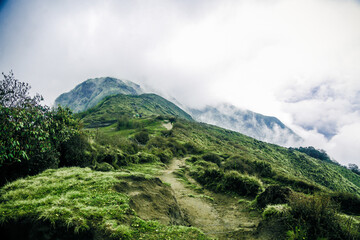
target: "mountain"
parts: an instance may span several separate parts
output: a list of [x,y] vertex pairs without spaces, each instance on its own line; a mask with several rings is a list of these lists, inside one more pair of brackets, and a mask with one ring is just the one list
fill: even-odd
[[74,89],[69,92],[61,94],[55,101],[55,106],[59,105],[68,107],[74,111],[75,113],[83,111],[95,106],[98,103],[105,97],[107,96],[119,94],[136,95],[143,93],[143,91],[140,86],[130,81],[122,80],[114,78],[108,77],[89,79],[78,85]]
[[119,95],[105,97],[99,104],[82,113],[77,114],[84,122],[88,126],[93,127],[101,125],[107,125],[117,121],[124,116],[142,118],[157,115],[181,117],[188,120],[192,120],[191,116],[171,102],[155,94],[128,95],[118,94]]
[[[24,177],[0,187],[0,235],[4,240],[17,239],[57,239],[61,240],[76,239],[104,240],[109,239],[261,239],[360,239],[360,176],[345,167],[315,155],[260,141],[240,133],[209,124],[193,121],[190,116],[174,104],[155,94],[128,95],[121,94],[106,97],[95,106],[74,116],[84,120],[85,127],[98,126],[78,133],[63,141],[59,138],[54,139],[60,148],[49,157],[34,158],[35,165],[50,161],[52,167],[37,175]],[[248,113],[250,117],[270,128],[276,124],[283,130],[284,125],[272,118]],[[52,161],[58,156],[58,161]]]
[[201,109],[188,109],[189,112],[196,121],[203,122],[239,132],[259,140],[284,146],[289,146],[298,145],[302,140],[299,136],[286,126],[278,119],[275,117],[267,116],[247,110],[240,109],[230,104],[224,104],[226,103],[215,106],[207,106]]

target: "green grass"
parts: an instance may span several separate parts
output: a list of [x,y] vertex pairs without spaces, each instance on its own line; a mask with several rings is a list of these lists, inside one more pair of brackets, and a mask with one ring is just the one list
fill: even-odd
[[0,190],[0,223],[15,222],[23,219],[27,219],[35,221],[45,221],[49,222],[54,226],[61,226],[70,229],[74,229],[74,232],[92,231],[97,230],[106,236],[124,239],[172,239],[183,238],[189,236],[190,239],[205,239],[205,236],[197,229],[178,226],[165,226],[153,221],[144,221],[136,217],[136,213],[129,207],[129,196],[115,191],[114,184],[118,183],[122,177],[139,174],[127,171],[101,172],[94,171],[88,168],[74,168],[63,168],[56,170],[48,170],[36,176],[21,179],[6,185]]

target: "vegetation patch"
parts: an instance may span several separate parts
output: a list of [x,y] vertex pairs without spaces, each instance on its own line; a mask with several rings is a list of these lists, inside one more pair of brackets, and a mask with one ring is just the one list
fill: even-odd
[[[191,239],[204,239],[203,234],[197,230],[191,228],[181,227],[168,227],[156,222],[148,222],[138,219],[133,209],[129,206],[130,198],[127,194],[117,191],[115,186],[121,182],[119,179],[134,177],[131,173],[125,172],[102,172],[94,171],[88,168],[63,168],[56,170],[48,170],[39,175],[18,180],[4,186],[0,191],[1,196],[0,201],[0,222],[4,229],[8,229],[7,223],[15,224],[25,220],[32,222],[48,222],[53,226],[52,232],[66,228],[71,229],[76,233],[100,234],[101,239],[117,238],[126,239],[133,239],[140,237],[151,239],[156,239],[156,233],[164,237],[184,236],[188,233]],[[140,174],[139,178],[143,179]]]

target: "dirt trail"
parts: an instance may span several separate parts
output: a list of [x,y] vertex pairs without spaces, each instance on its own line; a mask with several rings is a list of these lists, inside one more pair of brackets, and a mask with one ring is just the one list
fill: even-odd
[[164,127],[168,130],[171,130],[173,127],[171,123],[169,122],[165,122],[161,125]]
[[[184,213],[188,218],[189,223],[193,226],[198,228],[208,235],[220,239],[256,239],[250,236],[257,226],[259,221],[259,216],[251,216],[248,210],[246,204],[239,204],[238,199],[221,194],[215,194],[208,191],[204,191],[204,194],[213,198],[213,201],[209,199],[201,197],[192,188],[185,187],[184,183],[179,180],[174,173],[176,170],[185,165],[185,160],[174,159],[167,169],[163,171],[163,174],[158,177],[164,182],[170,183],[180,207]],[[189,179],[190,181],[195,183],[194,179]]]

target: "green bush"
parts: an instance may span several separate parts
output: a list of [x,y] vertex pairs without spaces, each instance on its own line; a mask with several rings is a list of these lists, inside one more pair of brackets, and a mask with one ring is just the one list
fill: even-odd
[[288,203],[290,195],[291,195],[292,191],[290,188],[277,185],[273,185],[266,188],[265,191],[258,195],[256,199],[256,203],[258,207],[263,208],[267,206],[265,205],[272,204],[283,204]]
[[242,172],[240,173],[256,174],[262,177],[270,177],[274,175],[274,173],[270,164],[264,161],[251,160],[246,158],[245,156],[241,156],[235,155],[237,156],[231,156],[223,165],[224,169],[229,170],[236,170]]
[[164,137],[160,136],[155,136],[157,137],[152,138],[148,141],[147,146],[149,149],[152,148],[160,148],[158,149],[166,148],[167,142],[167,141]]
[[135,141],[140,144],[145,145],[149,140],[149,134],[147,132],[143,131],[140,132],[135,134],[134,137]]
[[184,146],[176,141],[177,140],[171,139],[169,139],[167,144],[167,148],[169,148],[172,152],[174,156],[185,156],[185,155],[187,152]]
[[159,157],[160,161],[164,163],[169,163],[170,161],[173,157],[173,153],[168,149],[163,149],[165,150],[159,149],[153,149],[152,153],[158,157]]
[[155,156],[155,155],[143,152],[140,152],[137,154],[138,158],[138,162],[141,163],[146,163],[160,161],[159,157]]
[[229,191],[237,193],[240,195],[247,196],[256,196],[262,189],[262,184],[260,180],[255,177],[241,174],[239,172],[235,171],[227,171],[229,172],[225,172],[221,185],[224,191]]
[[203,155],[202,158],[206,161],[216,163],[219,167],[221,164],[221,159],[217,154],[213,153],[207,153]]
[[85,133],[81,133],[73,136],[66,141],[60,144],[60,160],[59,167],[66,167],[75,166],[84,167],[89,166],[93,164],[94,156],[95,154],[89,142],[88,137]]
[[286,204],[278,204],[274,205],[267,205],[267,206],[264,210],[262,215],[265,220],[269,220],[273,218],[278,218],[287,217],[291,208]]
[[129,118],[129,117],[124,116],[118,120],[116,128],[117,130],[134,129],[139,129],[143,128],[143,125],[141,123]]
[[201,154],[203,151],[200,149],[194,144],[190,142],[188,142],[184,144],[185,150],[186,148],[187,153],[192,154]]
[[329,197],[320,195],[311,196],[307,196],[302,194],[293,194],[290,198],[289,205],[291,209],[290,212],[290,216],[288,220],[288,224],[292,226],[293,230],[296,229],[301,229],[305,234],[306,239],[316,239],[320,238],[335,239],[357,239],[348,236],[349,233],[342,227],[337,213],[338,207]]
[[343,192],[336,192],[329,195],[332,200],[340,205],[340,209],[344,212],[349,214],[353,214],[360,215],[360,197],[354,194]]

